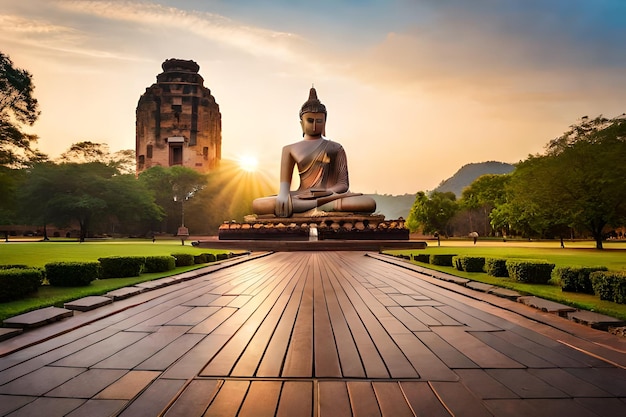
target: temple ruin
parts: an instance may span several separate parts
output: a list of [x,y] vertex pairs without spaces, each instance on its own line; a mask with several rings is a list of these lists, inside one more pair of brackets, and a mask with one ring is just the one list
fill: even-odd
[[209,89],[204,86],[204,79],[199,73],[199,65],[192,60],[169,59],[162,63],[163,72],[157,76],[157,82],[146,89],[145,93],[140,97],[136,110],[136,151],[137,175],[145,170],[154,166],[168,167],[178,165],[184,166],[206,174],[217,167],[221,158],[221,115],[219,107]]

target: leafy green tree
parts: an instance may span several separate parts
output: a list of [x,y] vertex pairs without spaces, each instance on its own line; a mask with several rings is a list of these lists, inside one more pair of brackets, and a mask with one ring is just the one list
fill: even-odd
[[96,143],[88,141],[73,143],[71,147],[57,158],[57,162],[64,163],[82,163],[101,162],[116,168],[121,174],[135,174],[135,150],[121,150],[111,154],[108,144],[102,143]]
[[[18,200],[17,193],[23,181],[24,175],[23,170],[13,169],[4,166],[0,166],[0,197],[0,225],[6,226],[18,223],[20,218],[19,208],[17,204]],[[8,239],[8,230],[0,230],[5,235],[4,238]]]
[[[481,223],[486,227],[483,232],[485,236],[493,234],[493,227],[490,221],[490,215],[494,208],[506,201],[506,194],[505,187],[511,177],[506,174],[487,174],[479,177],[463,190],[461,199],[459,203],[462,208],[468,211],[468,216],[472,219],[471,215],[474,210],[480,212],[483,218]],[[489,225],[492,230],[486,230]]]
[[184,221],[184,215],[185,205],[187,201],[195,197],[207,184],[207,176],[192,169],[181,166],[166,167],[156,166],[142,172],[138,178],[153,195],[157,204],[163,209],[166,215],[165,224],[166,231],[173,233]]
[[19,200],[22,204],[22,212],[34,221],[61,226],[78,223],[80,230],[80,240],[84,241],[88,234],[98,227],[101,231],[113,222],[130,228],[141,220],[161,218],[163,212],[154,202],[152,194],[132,175],[122,175],[114,168],[98,162],[82,164],[71,163],[57,164],[51,163],[37,164],[31,169],[21,191]]
[[545,155],[533,155],[518,165],[511,178],[510,193],[507,204],[498,214],[507,213],[512,223],[544,234],[546,230],[570,227],[590,232],[596,243],[596,248],[601,249],[607,226],[619,227],[626,222],[626,163],[626,119],[623,115],[613,119],[599,117],[594,119],[584,118],[559,137],[549,143]]
[[32,81],[32,76],[28,71],[16,68],[8,56],[0,52],[0,165],[7,166],[21,166],[30,161],[39,161],[45,159],[45,155],[31,147],[37,140],[37,136],[23,132],[21,128],[25,125],[33,125],[40,113],[38,109],[38,102],[33,95],[34,85]]
[[407,227],[413,232],[420,229],[426,234],[437,233],[447,236],[452,235],[452,230],[450,230],[449,223],[459,209],[454,192],[432,192],[429,198],[423,191],[417,193],[415,201],[409,213],[407,220]]

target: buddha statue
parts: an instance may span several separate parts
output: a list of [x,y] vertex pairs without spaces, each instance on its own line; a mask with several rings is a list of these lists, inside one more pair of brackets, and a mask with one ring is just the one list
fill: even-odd
[[[376,202],[371,198],[358,193],[349,192],[349,180],[346,153],[341,145],[324,137],[327,113],[326,108],[318,99],[316,90],[312,87],[309,94],[309,98],[302,106],[300,112],[300,122],[304,138],[298,142],[283,147],[282,151],[280,173],[280,186],[278,195],[254,199],[253,204],[253,212],[258,215],[274,215],[278,217],[305,216],[322,216],[329,212],[344,212],[370,214],[376,210]],[[297,165],[301,186],[295,191],[290,190],[293,170]]]

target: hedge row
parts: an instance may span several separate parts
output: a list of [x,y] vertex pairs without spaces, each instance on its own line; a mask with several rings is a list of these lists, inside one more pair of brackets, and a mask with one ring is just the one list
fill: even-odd
[[96,279],[100,276],[100,262],[53,262],[45,265],[46,277],[50,285],[55,286],[67,287],[80,286],[86,286]]
[[460,256],[455,256],[453,259],[453,263],[457,270],[468,272],[483,272],[485,264],[485,257]]
[[44,270],[37,268],[12,267],[14,268],[0,268],[0,302],[15,300],[36,292],[43,282],[44,276]]
[[551,277],[552,270],[554,269],[555,265],[546,261],[540,260],[507,260],[506,266],[509,277],[519,282],[543,284],[547,284]]
[[[555,265],[543,260],[521,260],[511,259],[489,258],[459,255],[443,254],[431,254],[428,259],[428,263],[435,265],[455,267],[458,270],[468,272],[485,272],[491,276],[502,277],[509,277],[519,282],[536,283],[546,284],[551,278],[551,274]],[[414,256],[413,260],[424,262],[425,258],[424,254]]]
[[46,264],[44,268],[32,268],[25,265],[0,265],[0,302],[15,300],[36,292],[46,278],[50,285],[63,287],[86,286],[96,279],[119,278],[138,276],[142,273],[152,273],[165,272],[174,269],[178,266],[187,266],[198,264],[208,263],[230,258],[232,254],[221,253],[217,255],[210,253],[204,253],[199,255],[183,254],[173,254],[169,256],[150,256],[146,257],[136,256],[119,256],[98,258],[98,262],[53,262]]
[[611,301],[622,304],[626,304],[626,271],[615,272],[617,271],[595,271],[590,273],[593,289],[596,294],[599,295],[601,300]]
[[554,270],[554,276],[561,282],[561,286],[563,291],[591,294],[595,293],[590,276],[592,272],[601,271],[608,271],[608,268],[604,266],[597,266],[595,267],[559,267]]

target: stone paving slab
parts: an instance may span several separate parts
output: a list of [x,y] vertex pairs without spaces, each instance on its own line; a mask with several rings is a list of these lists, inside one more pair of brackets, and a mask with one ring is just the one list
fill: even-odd
[[608,330],[609,327],[618,327],[626,325],[626,321],[621,320],[616,318],[585,310],[578,310],[571,312],[567,312],[567,316],[569,319],[578,323],[586,325],[596,329],[604,330]]
[[125,299],[141,293],[144,289],[137,287],[126,287],[111,291],[105,294],[105,297],[110,297],[113,301]]
[[510,289],[498,287],[493,287],[492,289],[487,292],[491,294],[498,296],[502,298],[506,298],[515,301],[522,295],[518,292]]
[[180,281],[170,277],[160,279],[136,284],[135,283],[134,287],[145,289],[154,289],[161,288],[170,285]]
[[488,293],[495,288],[493,285],[475,281],[471,281],[465,284],[465,286],[474,290],[475,290]]
[[561,316],[567,318],[567,314],[573,312],[577,310],[576,308],[555,302],[547,300],[534,296],[523,296],[518,299],[519,302],[542,311]]
[[0,341],[2,341],[13,337],[23,332],[24,331],[20,328],[0,328]]
[[61,308],[53,307],[48,307],[12,317],[3,321],[3,326],[14,328],[34,328],[69,317],[73,316],[73,311]]
[[110,297],[98,296],[90,296],[69,302],[64,304],[64,308],[71,310],[82,311],[89,311],[103,306],[112,303],[113,301]]

